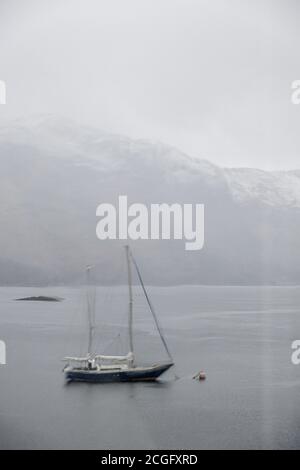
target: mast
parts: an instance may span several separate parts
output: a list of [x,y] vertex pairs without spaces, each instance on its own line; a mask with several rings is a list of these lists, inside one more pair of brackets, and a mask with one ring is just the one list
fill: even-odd
[[91,266],[87,266],[86,269],[87,292],[87,304],[88,324],[88,346],[87,350],[88,356],[90,356],[92,351],[93,331],[94,328],[92,316],[93,312],[92,311],[92,307],[89,293],[90,275]]
[[129,347],[130,351],[129,352],[133,354],[133,305],[132,284],[132,276],[131,271],[130,254],[129,247],[127,244],[125,247],[126,252],[127,266],[128,282],[129,304],[128,324],[129,330]]

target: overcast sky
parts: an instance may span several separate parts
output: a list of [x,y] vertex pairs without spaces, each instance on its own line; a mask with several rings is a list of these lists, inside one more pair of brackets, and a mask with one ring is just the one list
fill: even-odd
[[222,166],[245,166],[272,169],[300,168],[300,105],[291,105],[291,82],[300,78],[300,2],[296,0],[0,0],[0,78],[7,83],[7,105],[0,105],[0,123],[12,118],[39,113],[53,113],[74,118],[81,123],[95,125],[105,130],[134,136],[161,140],[176,146],[192,155],[207,159]]

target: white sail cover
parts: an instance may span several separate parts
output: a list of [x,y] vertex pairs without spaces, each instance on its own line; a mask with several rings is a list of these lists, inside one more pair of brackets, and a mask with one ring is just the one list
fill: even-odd
[[103,362],[108,362],[112,364],[118,364],[129,363],[133,361],[133,354],[134,353],[130,352],[125,356],[117,356],[103,355],[99,355],[84,357],[67,357],[63,358],[63,361],[68,362],[86,362],[90,361]]
[[72,362],[70,361],[77,362],[86,362],[91,358],[87,357],[64,357],[62,360],[66,362]]
[[94,357],[95,361],[104,362],[109,362],[115,364],[119,364],[132,362],[133,360],[133,354],[134,353],[130,352],[125,356],[119,356],[101,355],[97,355]]

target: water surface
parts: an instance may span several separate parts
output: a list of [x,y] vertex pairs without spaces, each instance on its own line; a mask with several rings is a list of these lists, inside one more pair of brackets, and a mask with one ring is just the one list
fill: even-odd
[[[207,287],[184,286],[173,288],[150,288],[151,296],[176,363],[175,369],[167,373],[161,383],[105,384],[64,384],[61,359],[64,355],[85,353],[86,331],[83,294],[79,288],[0,288],[0,339],[5,340],[7,347],[7,366],[0,366],[0,449],[65,449],[93,449],[184,448],[188,449],[233,448],[240,449],[263,448],[300,448],[300,367],[291,364],[291,342],[300,338],[300,287]],[[97,333],[94,346],[101,352],[121,352],[126,349],[126,292],[124,288],[99,288],[97,295]],[[137,293],[135,307],[135,340],[137,356],[142,360],[163,358],[163,352],[149,315],[144,308],[143,299]],[[64,298],[64,302],[16,302],[12,299],[32,295],[53,295]],[[208,376],[206,382],[195,382],[191,377],[202,368]],[[114,339],[119,330],[121,337]]]

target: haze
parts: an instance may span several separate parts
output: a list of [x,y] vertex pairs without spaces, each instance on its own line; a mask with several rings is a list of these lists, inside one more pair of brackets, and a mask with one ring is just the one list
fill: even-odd
[[5,80],[7,87],[7,104],[0,107],[0,125],[21,116],[49,113],[75,118],[79,123],[96,126],[106,131],[163,141],[179,148],[192,156],[207,159],[221,166],[256,167],[267,169],[287,169],[298,168],[300,141],[299,134],[300,106],[291,105],[291,82],[300,78],[299,55],[297,48],[300,38],[299,22],[300,4],[295,0],[88,0],[0,0],[0,79]]

